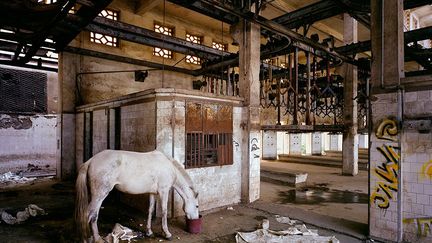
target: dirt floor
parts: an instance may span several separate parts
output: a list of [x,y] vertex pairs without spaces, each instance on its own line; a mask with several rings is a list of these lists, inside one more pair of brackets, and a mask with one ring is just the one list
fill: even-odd
[[[0,225],[1,242],[77,242],[76,235],[73,226],[74,192],[74,184],[66,182],[58,182],[52,180],[41,180],[17,187],[0,185],[0,211],[5,211],[13,215],[18,211],[22,210],[29,204],[36,204],[47,211],[47,215],[33,217],[18,225],[7,225],[3,221]],[[350,233],[348,229],[338,228],[338,225],[345,225],[345,222],[339,222],[335,219],[323,218],[318,215],[303,212],[294,208],[294,211],[285,205],[276,204],[259,200],[258,202],[246,205],[233,205],[233,210],[229,210],[225,207],[217,210],[203,212],[203,231],[199,234],[191,234],[185,231],[185,221],[183,217],[169,220],[170,231],[173,235],[173,242],[235,242],[235,233],[239,231],[254,231],[265,217],[270,220],[270,229],[281,230],[288,228],[285,224],[278,223],[275,219],[275,215],[289,216],[293,215],[298,219],[306,215],[306,221],[309,229],[319,229],[319,234],[326,236],[334,235],[342,242],[362,242],[359,238],[365,238],[360,234]],[[104,201],[99,220],[99,228],[102,235],[109,234],[116,222],[121,224],[137,231],[144,232],[145,214],[119,202],[117,193],[113,193]],[[160,219],[156,219],[153,223],[154,238],[142,238],[136,242],[162,242],[166,241],[162,236],[162,232],[160,228]],[[318,227],[321,223],[326,224],[325,228],[333,229],[329,230]],[[351,229],[358,230],[358,225],[353,224]],[[338,233],[346,231],[353,237]]]

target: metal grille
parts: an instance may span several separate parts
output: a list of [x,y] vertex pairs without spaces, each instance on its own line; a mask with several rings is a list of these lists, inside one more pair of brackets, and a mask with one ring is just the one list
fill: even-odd
[[232,123],[232,107],[228,106],[205,104],[190,103],[187,105],[186,122],[186,168],[194,168],[199,167],[228,165],[233,163]]
[[29,113],[33,114],[38,113],[47,113],[47,73],[26,71],[13,69],[0,68],[0,111],[4,113]]

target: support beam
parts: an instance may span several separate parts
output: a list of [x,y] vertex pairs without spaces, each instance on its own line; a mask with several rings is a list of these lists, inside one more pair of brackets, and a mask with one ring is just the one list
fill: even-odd
[[395,87],[400,84],[400,78],[404,77],[404,48],[403,19],[403,0],[381,0],[379,1],[372,1],[371,9],[372,13],[371,18],[372,22],[371,35],[372,51],[373,55],[371,73],[371,80],[374,87],[388,88],[389,87]]
[[190,75],[194,75],[196,73],[192,70],[170,66],[143,60],[135,59],[127,57],[110,54],[91,50],[81,48],[73,47],[67,46],[69,47],[64,48],[64,52],[72,53],[82,55],[95,57],[114,61],[119,62],[132,64],[137,65],[164,70],[183,73]]
[[212,5],[216,8],[223,11],[240,17],[249,22],[257,24],[264,28],[273,32],[280,35],[290,38],[294,41],[297,41],[300,47],[299,48],[306,51],[313,51],[320,52],[328,54],[331,58],[339,59],[346,62],[352,63],[356,62],[353,59],[340,54],[321,44],[317,43],[306,37],[305,37],[298,33],[289,29],[282,25],[270,20],[266,19],[260,15],[256,15],[250,11],[246,13],[238,10],[229,5],[213,0],[203,0],[201,1]]
[[[354,99],[357,95],[358,80],[357,79],[357,67],[348,63],[344,63],[342,67],[344,74],[344,123],[345,129],[343,133],[342,168],[342,174],[354,176],[358,174],[358,136],[357,132],[358,128],[357,123],[357,101]],[[358,39],[358,26],[357,21],[352,18],[349,14],[344,14],[344,44],[356,43]]]
[[213,59],[230,55],[230,53],[222,51],[206,46],[186,41],[186,40],[166,35],[133,25],[127,24],[119,21],[115,21],[101,17],[96,17],[94,21],[86,27],[86,30],[116,37],[125,40],[150,46],[169,49],[173,51],[189,55],[193,55],[205,59]]
[[259,79],[260,61],[260,26],[246,21],[243,21],[236,26],[241,34],[237,36],[239,45],[240,69],[239,73],[241,74],[239,78],[240,94],[244,99],[242,110],[242,119],[241,123],[244,124],[243,134],[242,161],[242,170],[241,175],[242,187],[242,201],[246,203],[252,202],[258,199],[260,195],[260,160],[262,148],[261,142],[260,121],[260,83]]
[[323,0],[288,13],[271,20],[276,23],[284,25],[287,29],[295,29],[300,27],[306,24],[311,24],[318,21],[340,14],[344,12],[343,8],[340,8],[335,1],[331,0]]

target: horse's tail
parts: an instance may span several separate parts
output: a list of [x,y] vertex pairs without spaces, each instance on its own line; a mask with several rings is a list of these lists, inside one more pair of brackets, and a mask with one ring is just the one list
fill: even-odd
[[76,194],[75,217],[75,221],[76,225],[77,233],[81,240],[86,241],[89,237],[90,232],[88,220],[88,208],[89,200],[87,182],[87,174],[89,163],[84,163],[80,168],[78,176],[76,182]]

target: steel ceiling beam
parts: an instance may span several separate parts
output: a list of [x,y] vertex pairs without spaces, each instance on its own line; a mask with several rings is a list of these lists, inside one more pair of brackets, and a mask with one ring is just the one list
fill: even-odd
[[117,37],[124,40],[155,47],[164,48],[184,54],[197,56],[204,59],[215,59],[224,56],[230,55],[230,53],[218,50],[207,46],[194,43],[175,37],[166,35],[133,25],[127,24],[119,21],[115,21],[101,17],[96,17],[93,22],[86,27],[86,30]]
[[199,13],[210,17],[224,22],[230,24],[234,24],[238,22],[239,21],[238,17],[232,14],[227,13],[218,9],[216,9],[210,4],[201,1],[191,0],[168,0],[171,2],[177,5],[194,11]]
[[152,68],[156,68],[162,70],[172,71],[176,72],[183,73],[190,75],[196,75],[195,71],[187,69],[171,66],[153,62],[137,59],[101,52],[96,51],[82,48],[66,46],[63,51],[76,54],[88,56],[110,60],[123,63],[128,63],[130,64],[143,66]]
[[233,7],[218,1],[210,0],[202,0],[202,1],[212,5],[216,8],[221,10],[235,15],[244,19],[248,21],[259,25],[263,28],[282,36],[289,38],[294,42],[298,42],[298,45],[300,49],[308,51],[315,51],[324,53],[331,57],[350,63],[355,63],[355,60],[346,56],[340,54],[323,45],[313,41],[310,39],[301,35],[298,33],[287,28],[280,24],[274,22],[274,21],[266,19],[262,16],[256,15],[251,12],[245,13],[234,8]]

